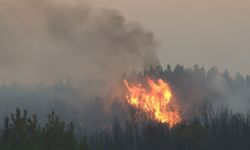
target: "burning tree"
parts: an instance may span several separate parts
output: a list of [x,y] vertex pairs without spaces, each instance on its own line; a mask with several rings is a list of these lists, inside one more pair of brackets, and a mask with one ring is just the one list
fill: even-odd
[[140,83],[132,84],[130,83],[126,80],[124,80],[124,83],[128,91],[127,96],[126,94],[127,102],[136,109],[139,109],[146,113],[147,117],[162,123],[167,123],[171,128],[182,120],[177,108],[173,103],[173,93],[168,83],[162,80],[163,79],[158,79],[156,82],[152,79],[148,77],[145,84]]

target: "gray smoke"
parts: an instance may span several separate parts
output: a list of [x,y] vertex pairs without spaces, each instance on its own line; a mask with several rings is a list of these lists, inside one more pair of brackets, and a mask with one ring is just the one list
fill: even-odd
[[[119,86],[113,83],[119,79],[125,72],[129,73],[134,70],[139,71],[149,65],[160,65],[155,53],[157,44],[152,33],[145,30],[139,23],[133,22],[129,22],[117,11],[108,9],[100,10],[96,10],[87,4],[73,0],[69,2],[65,3],[60,0],[0,0],[0,83],[8,83],[7,86],[3,85],[0,86],[0,119],[12,112],[17,107],[24,109],[28,109],[31,113],[36,113],[44,118],[49,111],[54,110],[67,120],[72,120],[76,122],[79,128],[83,126],[87,131],[100,129],[107,124],[111,122],[110,107],[112,101],[115,96],[120,95]],[[241,77],[235,79],[235,83],[229,85],[229,81],[222,78],[220,74],[209,80],[206,74],[202,69],[189,76],[191,70],[185,70],[180,67],[172,71],[161,72],[170,78],[168,80],[175,85],[182,95],[183,105],[189,109],[197,108],[204,102],[210,101],[219,105],[229,104],[230,108],[235,111],[246,111],[249,107],[249,87],[242,86],[246,83],[241,83]],[[115,111],[120,109],[114,103]],[[62,79],[54,85],[55,81]],[[13,82],[17,84],[9,84]],[[23,87],[19,85],[27,85]]]
[[87,4],[74,1],[71,3],[65,3],[55,0],[51,1],[47,0],[40,1],[32,0],[24,0],[20,1],[14,0],[0,0],[0,7],[0,81],[4,82],[9,81],[14,81],[27,84],[43,81],[47,83],[53,82],[59,79],[64,79],[71,78],[73,81],[78,82],[86,78],[91,79],[111,79],[119,77],[122,73],[143,68],[145,65],[158,65],[158,60],[154,51],[156,46],[154,36],[143,28],[140,24],[127,21],[118,11],[107,9],[98,11],[93,9]]
[[[32,113],[36,113],[41,119],[45,119],[47,114],[53,110],[67,121],[75,121],[77,125],[82,126],[89,131],[91,129],[96,130],[103,127],[104,124],[110,122],[110,110],[107,105],[119,91],[114,84],[121,77],[123,73],[141,69],[148,65],[158,65],[159,63],[155,53],[156,43],[154,36],[143,28],[139,23],[133,22],[129,22],[117,11],[108,9],[96,10],[85,3],[73,0],[65,3],[60,0],[44,0],[40,1],[34,0],[0,0],[0,83],[8,83],[0,86],[0,119],[8,115],[18,107],[22,109],[27,109]],[[105,97],[105,100],[99,96]]]

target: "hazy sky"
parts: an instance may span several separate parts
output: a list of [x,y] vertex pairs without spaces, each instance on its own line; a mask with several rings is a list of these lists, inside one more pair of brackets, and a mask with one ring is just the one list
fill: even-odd
[[168,64],[175,65],[179,63],[187,67],[191,67],[196,64],[209,68],[216,65],[221,71],[227,69],[234,74],[239,71],[244,74],[250,74],[250,0],[153,0],[149,1],[141,0],[46,0],[39,1],[35,0],[0,0],[0,82],[5,81],[20,81],[24,82],[45,81],[52,82],[58,79],[66,79],[69,77],[78,80],[89,77],[94,78],[99,78],[108,77],[112,79],[125,72],[140,69],[149,64],[159,64],[158,57],[163,67]]
[[216,66],[220,69],[228,69],[233,73],[239,71],[245,74],[250,74],[250,0],[150,0],[91,0],[91,4],[101,7],[105,7],[117,9],[130,20],[139,22],[149,30],[153,32],[159,42],[159,48],[157,53],[163,66],[169,63],[172,64],[180,63],[186,66],[192,66],[196,63],[207,67]]
[[133,70],[140,70],[149,65],[159,65],[159,60],[155,52],[157,43],[152,33],[144,29],[143,26],[137,23],[133,23],[128,20],[118,11],[111,9],[92,10],[98,7],[92,7],[84,2],[72,3],[76,0],[67,1],[66,5],[60,0],[44,0],[40,1],[34,0],[25,0],[21,1],[15,0],[0,0],[0,82],[15,82],[29,84],[44,82],[49,83],[53,83],[57,80],[71,78],[76,83],[85,79],[92,79],[97,80],[102,79],[109,80],[115,80],[121,77],[124,72],[129,72]]

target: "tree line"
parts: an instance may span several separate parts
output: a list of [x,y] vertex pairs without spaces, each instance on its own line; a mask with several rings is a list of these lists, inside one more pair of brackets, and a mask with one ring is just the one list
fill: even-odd
[[[162,124],[149,119],[146,117],[139,117],[144,119],[138,119],[137,115],[139,111],[123,103],[123,100],[114,100],[112,107],[112,118],[106,127],[91,134],[84,134],[79,132],[78,125],[74,118],[69,117],[65,121],[64,115],[52,112],[48,114],[45,121],[39,121],[38,115],[34,115],[30,116],[27,111],[18,109],[13,113],[6,116],[0,129],[0,149],[7,150],[107,150],[198,150],[202,149],[207,150],[219,150],[223,149],[228,150],[246,150],[250,149],[250,113],[248,113],[250,98],[250,77],[241,75],[239,72],[233,77],[228,71],[220,72],[216,68],[212,68],[207,71],[202,67],[196,65],[192,68],[186,68],[177,64],[173,70],[169,65],[165,70],[161,67],[147,67],[144,71],[130,75],[125,75],[122,77],[132,81],[144,80],[147,76],[156,79],[160,78],[169,82],[181,106],[185,112],[182,112],[183,121],[171,128],[166,124]],[[98,111],[103,109],[101,103],[106,100],[99,97],[97,102],[92,104],[91,108],[98,108],[92,110],[92,114],[85,114],[90,116],[91,120],[98,119],[101,115],[94,115],[94,111]],[[68,84],[61,83],[57,85],[56,89],[65,93],[69,89],[74,93]],[[55,103],[55,105],[64,106],[61,108],[67,108],[61,103]],[[88,124],[88,120],[82,119],[83,124]],[[75,120],[70,123],[70,118]],[[74,115],[80,113],[76,111]],[[7,89],[2,87],[2,90]]]
[[7,150],[89,150],[155,150],[198,150],[202,149],[207,150],[219,150],[223,149],[228,150],[233,150],[237,149],[242,150],[248,150],[250,147],[250,115],[236,114],[226,108],[223,108],[215,112],[210,105],[204,105],[202,110],[199,115],[195,116],[191,119],[187,120],[184,119],[182,122],[171,128],[166,124],[159,123],[152,120],[137,121],[131,116],[122,123],[118,119],[114,119],[112,125],[101,132],[89,136],[83,135],[77,135],[74,126],[73,122],[66,123],[63,121],[52,111],[47,117],[47,122],[44,126],[39,125],[36,115],[30,117],[25,109],[22,113],[19,109],[9,117],[5,118],[4,125],[1,129],[0,140],[0,149]]

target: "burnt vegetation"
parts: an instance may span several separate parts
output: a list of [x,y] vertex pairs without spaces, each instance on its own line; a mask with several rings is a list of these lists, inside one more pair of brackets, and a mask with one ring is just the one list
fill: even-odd
[[[179,101],[182,112],[183,121],[171,128],[168,126],[149,119],[141,112],[123,103],[123,101],[115,100],[112,106],[112,118],[107,127],[91,134],[83,134],[78,124],[75,120],[80,118],[69,117],[64,118],[60,111],[48,113],[46,121],[40,121],[36,115],[31,115],[25,110],[16,109],[16,111],[4,118],[4,122],[0,130],[0,149],[9,150],[108,150],[197,150],[233,150],[237,149],[242,150],[249,150],[250,146],[250,114],[248,110],[250,99],[250,76],[244,77],[239,73],[232,77],[227,71],[221,73],[215,67],[205,72],[205,69],[196,65],[191,69],[187,69],[180,65],[177,65],[173,70],[169,65],[165,70],[160,67],[149,67],[142,72],[131,75],[124,75],[124,78],[131,80],[142,80],[148,76],[156,79],[160,78],[169,82],[171,85],[176,97]],[[72,90],[69,85],[60,83],[59,88],[63,91]],[[98,98],[98,103],[92,103],[94,109],[96,104],[99,111],[103,109],[100,105],[102,98]],[[245,107],[234,108],[229,104],[243,103]],[[59,110],[66,110],[66,106],[62,103]],[[88,123],[87,120],[82,119],[83,126]],[[73,111],[74,115],[68,116],[77,116],[78,111]],[[219,89],[217,83],[221,86]],[[71,118],[73,122],[69,122]],[[92,116],[93,118],[98,116]]]

